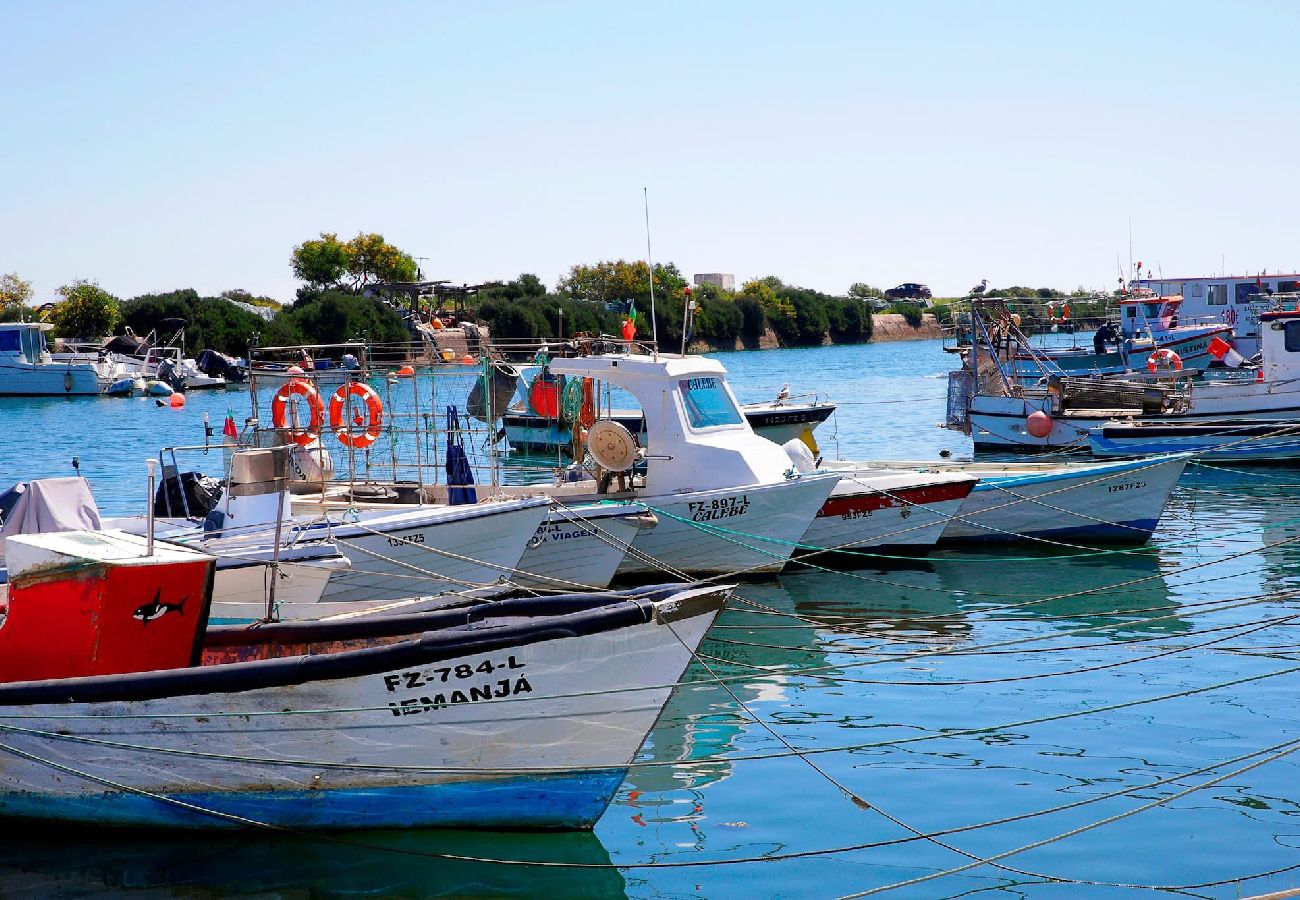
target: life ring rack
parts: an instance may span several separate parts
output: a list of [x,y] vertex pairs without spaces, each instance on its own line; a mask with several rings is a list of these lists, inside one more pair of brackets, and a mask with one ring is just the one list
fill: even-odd
[[[383,430],[383,403],[377,392],[369,385],[363,382],[353,381],[340,387],[331,397],[329,407],[329,415],[330,427],[340,442],[346,446],[361,449],[371,446],[380,436]],[[350,396],[357,397],[365,403],[367,414],[366,427],[363,433],[353,435],[351,427],[352,423],[346,421],[344,412]],[[359,415],[355,424],[360,424]]]

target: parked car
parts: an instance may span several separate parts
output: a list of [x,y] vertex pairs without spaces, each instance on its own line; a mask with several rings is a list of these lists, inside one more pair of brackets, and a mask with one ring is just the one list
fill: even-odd
[[903,283],[884,292],[886,297],[893,299],[908,299],[927,300],[932,298],[931,290],[925,284],[911,283]]

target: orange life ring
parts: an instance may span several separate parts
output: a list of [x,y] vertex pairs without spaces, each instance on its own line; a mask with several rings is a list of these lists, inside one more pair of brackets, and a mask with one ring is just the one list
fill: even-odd
[[[332,395],[329,408],[330,426],[341,443],[354,448],[366,448],[373,444],[382,433],[383,423],[383,407],[381,399],[375,390],[367,384],[355,381],[342,386]],[[350,395],[364,399],[367,409],[366,431],[354,436],[351,431],[351,423],[345,422],[344,409]]]
[[1148,358],[1147,365],[1149,372],[1155,373],[1161,360],[1167,362],[1173,371],[1180,371],[1183,367],[1182,360],[1176,352],[1168,348],[1161,348],[1154,351]]
[[[307,380],[295,377],[283,385],[272,398],[271,404],[272,420],[276,429],[288,429],[289,437],[300,446],[306,446],[318,438],[323,420],[323,404],[315,387]],[[310,421],[305,429],[290,428],[288,424],[288,403],[293,394],[306,398],[310,412]]]

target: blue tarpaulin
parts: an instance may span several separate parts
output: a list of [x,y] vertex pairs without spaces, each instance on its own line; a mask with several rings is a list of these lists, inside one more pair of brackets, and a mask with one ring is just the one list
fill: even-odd
[[446,415],[447,446],[446,465],[448,492],[448,501],[450,505],[474,504],[477,500],[473,474],[461,440],[459,417],[456,405],[448,405]]

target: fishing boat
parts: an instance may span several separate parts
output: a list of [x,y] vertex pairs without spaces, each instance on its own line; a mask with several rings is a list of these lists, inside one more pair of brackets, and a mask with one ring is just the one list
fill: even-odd
[[1232,328],[1231,341],[1240,353],[1249,358],[1259,352],[1262,338],[1261,315],[1280,301],[1292,302],[1300,296],[1300,274],[1292,273],[1224,275],[1161,278],[1142,277],[1140,270],[1137,278],[1130,282],[1129,289],[1157,297],[1176,295],[1184,298],[1184,318],[1194,317],[1207,321],[1223,322]]
[[715,359],[672,354],[608,353],[552,359],[550,369],[571,379],[589,379],[583,392],[593,398],[602,382],[631,393],[643,412],[648,446],[643,447],[633,431],[613,420],[594,417],[594,408],[579,412],[579,421],[591,421],[585,444],[596,465],[592,472],[576,467],[563,471],[561,480],[544,490],[562,502],[620,502],[641,504],[657,516],[656,527],[638,532],[619,575],[673,572],[715,573],[780,571],[838,480],[837,474],[797,472],[781,447],[755,434],[739,407],[726,380],[726,368]]
[[[512,450],[533,453],[566,451],[572,448],[572,422],[577,403],[565,404],[566,382],[535,366],[519,370],[517,395],[501,416],[501,429]],[[787,385],[774,400],[740,405],[740,409],[755,434],[779,444],[811,434],[834,413],[837,405],[817,395],[790,395]],[[649,446],[641,411],[633,409],[613,409],[603,416],[621,425],[635,435],[642,446]]]
[[1300,309],[1277,309],[1261,314],[1262,362],[1257,366],[1247,363],[1223,341],[1224,368],[1216,368],[1214,378],[1192,379],[1190,369],[1167,368],[1164,358],[1150,360],[1151,373],[1116,378],[1049,378],[1043,387],[1025,387],[1009,377],[1005,362],[1014,355],[1017,338],[1002,324],[1005,311],[995,312],[985,331],[991,339],[981,348],[973,348],[967,366],[949,376],[947,427],[969,433],[977,449],[1027,450],[1088,446],[1090,431],[1117,419],[1156,421],[1290,420],[1300,416]]
[[940,543],[1047,541],[1142,543],[1149,539],[1189,458],[1190,454],[1174,454],[1134,460],[1095,462],[985,462],[894,460],[860,462],[824,460],[822,467],[845,474],[903,470],[926,473],[964,474],[980,479],[941,532]]
[[[934,546],[977,484],[978,476],[959,470],[942,472],[876,468],[870,470],[830,462],[821,469],[841,475],[840,479],[800,540],[800,550],[806,553],[823,550],[842,551],[867,549],[924,550]],[[818,471],[818,464],[803,440],[794,439],[783,445],[793,464],[801,473]]]
[[1119,300],[1119,335],[1116,349],[1097,352],[1096,347],[1042,347],[1025,340],[1020,344],[1008,368],[1017,380],[1033,383],[1049,376],[1071,376],[1112,375],[1146,369],[1148,358],[1160,351],[1175,354],[1185,368],[1204,369],[1216,360],[1209,348],[1215,338],[1231,340],[1233,328],[1218,318],[1192,322],[1185,320],[1180,325],[1179,308],[1183,301],[1181,296],[1154,297],[1150,291],[1138,291]]
[[151,548],[130,535],[75,532],[10,538],[15,570],[0,642],[0,718],[6,729],[0,778],[0,817],[71,824],[206,829],[261,827],[307,829],[441,827],[497,829],[589,829],[603,813],[728,593],[723,587],[656,587],[627,592],[514,599],[475,608],[396,617],[204,628],[208,596],[194,587],[212,572],[211,558],[191,550]]
[[0,396],[55,396],[98,395],[125,374],[120,367],[110,360],[101,360],[94,354],[52,354],[47,344],[46,333],[53,328],[52,324],[33,322],[0,323]]
[[1267,462],[1300,461],[1300,423],[1294,420],[1254,421],[1227,420],[1223,421],[1168,422],[1118,421],[1104,424],[1089,430],[1089,444],[1092,454],[1097,457],[1134,456],[1187,452],[1202,456],[1205,462]]

